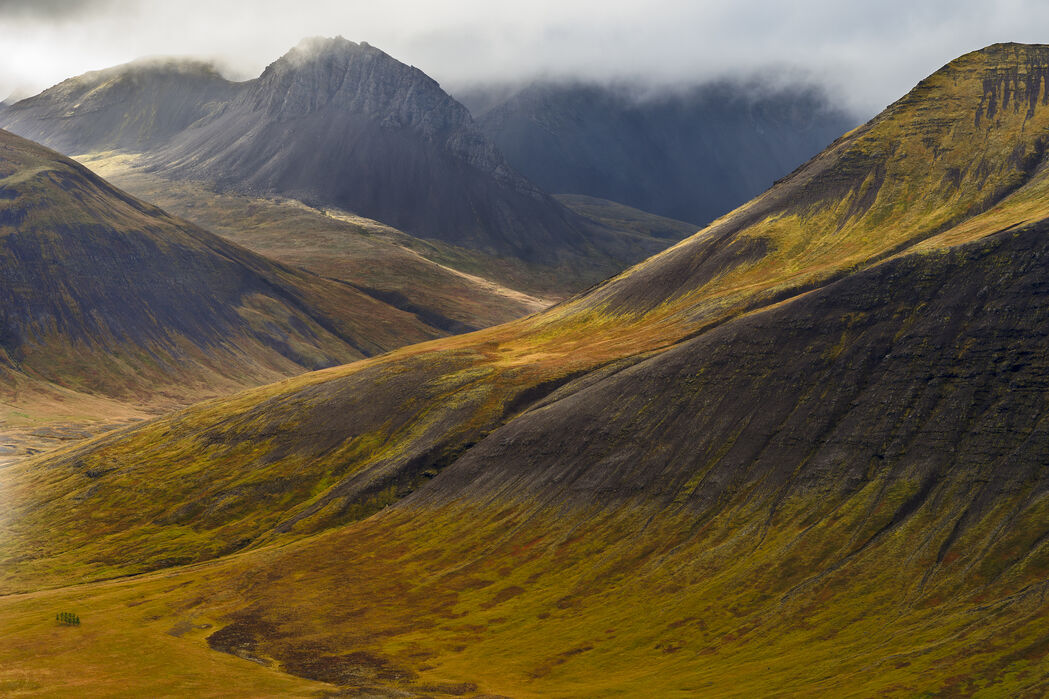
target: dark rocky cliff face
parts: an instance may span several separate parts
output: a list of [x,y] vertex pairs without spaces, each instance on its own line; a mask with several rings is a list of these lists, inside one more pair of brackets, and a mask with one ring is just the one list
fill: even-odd
[[832,106],[824,95],[807,85],[773,89],[729,82],[712,84],[676,93],[639,97],[628,88],[582,83],[538,83],[534,83],[493,107],[482,107],[497,88],[466,90],[461,97],[469,104],[477,104],[478,124],[520,172],[546,190],[557,193],[577,193],[609,199],[674,218],[704,224],[758,194],[860,121]]
[[378,123],[381,127],[391,129],[411,129],[425,140],[444,143],[450,150],[477,167],[518,186],[524,191],[539,192],[535,187],[510,171],[504,160],[487,140],[480,136],[467,109],[446,94],[437,83],[419,69],[399,62],[365,42],[358,44],[341,39],[312,38],[305,41],[267,68],[252,85],[242,104],[255,111],[261,111],[278,120],[294,120],[327,109],[338,109]]

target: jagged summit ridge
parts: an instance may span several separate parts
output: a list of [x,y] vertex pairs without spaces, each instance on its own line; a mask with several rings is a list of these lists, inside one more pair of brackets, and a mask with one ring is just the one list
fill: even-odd
[[340,37],[331,38],[313,37],[305,40],[266,68],[253,87],[252,98],[257,106],[286,117],[300,116],[328,106],[349,110],[377,118],[387,127],[419,128],[432,134],[441,129],[468,124],[472,120],[467,110],[444,93],[437,82],[418,69],[401,63],[384,52],[365,43],[358,44]]
[[[76,79],[4,109],[2,123],[14,132],[70,154],[120,150],[143,154],[142,164],[166,176],[205,181],[251,194],[276,193],[327,206],[333,206],[387,223],[412,235],[437,239],[490,254],[555,266],[570,258],[575,265],[621,267],[620,255],[637,260],[633,239],[607,231],[574,214],[513,170],[492,142],[477,128],[469,112],[422,71],[402,63],[377,48],[340,37],[307,39],[270,65],[256,79],[235,83],[201,67],[143,78],[137,68],[122,65],[108,73]],[[88,96],[96,107],[83,109]],[[595,247],[603,262],[593,263]]]
[[243,91],[148,155],[150,166],[178,177],[207,180],[250,192],[278,192],[316,203],[334,205],[393,225],[414,235],[436,238],[488,252],[517,255],[525,259],[558,259],[556,249],[583,250],[591,233],[583,222],[512,169],[489,139],[476,127],[468,110],[420,70],[402,63],[377,48],[343,38],[312,38],[304,41],[269,66],[257,79],[240,84]]
[[402,63],[383,51],[365,42],[356,43],[339,36],[333,37],[308,37],[265,69],[245,99],[254,108],[282,120],[298,118],[328,108],[349,112],[374,120],[385,129],[406,129],[418,131],[428,139],[441,142],[472,166],[488,171],[498,179],[531,196],[540,196],[539,190],[512,170],[492,143],[479,133],[468,110],[442,90],[438,83],[416,67]]

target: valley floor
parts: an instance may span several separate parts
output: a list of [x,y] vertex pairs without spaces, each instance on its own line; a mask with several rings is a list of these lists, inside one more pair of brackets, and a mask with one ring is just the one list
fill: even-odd
[[[942,599],[912,583],[913,568],[892,566],[925,517],[894,534],[874,551],[821,578],[797,574],[813,543],[833,541],[835,526],[807,536],[802,526],[776,526],[765,538],[732,530],[732,516],[696,531],[685,517],[652,517],[643,532],[634,527],[641,511],[577,511],[555,517],[509,501],[495,516],[456,507],[395,513],[286,547],[269,547],[207,563],[119,580],[0,597],[0,619],[6,642],[0,645],[0,688],[10,696],[163,696],[582,697],[925,696],[1042,696],[1049,687],[1045,666],[1047,647],[1040,621],[1048,610],[1044,585]],[[74,611],[83,621],[79,627],[60,626],[53,618],[60,611]]]

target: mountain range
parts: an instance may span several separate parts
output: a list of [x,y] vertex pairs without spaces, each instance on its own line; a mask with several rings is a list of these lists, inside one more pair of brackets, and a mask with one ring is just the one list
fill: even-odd
[[[1049,499],[1044,466],[1049,440],[1046,421],[1049,192],[1049,45],[997,44],[951,61],[869,122],[848,132],[764,193],[664,251],[541,313],[469,334],[442,338],[198,405],[0,470],[0,621],[13,642],[1,645],[0,679],[39,692],[108,692],[273,695],[488,696],[1044,695],[1048,688],[1045,591],[1049,577]],[[69,609],[84,619],[77,630],[42,625],[38,620]]]
[[155,59],[73,77],[40,94],[8,106],[0,115],[4,128],[73,155],[117,149],[144,154],[141,165],[172,179],[205,181],[223,189],[252,194],[282,194],[315,205],[335,207],[388,224],[411,235],[540,266],[566,268],[565,275],[589,275],[586,284],[658,250],[666,243],[613,230],[572,212],[513,170],[463,107],[420,70],[402,63],[376,48],[337,37],[307,39],[265,69],[257,79],[236,83],[223,79],[211,66],[198,62]]
[[[446,249],[428,258],[473,274],[494,275],[494,281],[528,293],[557,297],[582,289],[658,251],[761,190],[818,151],[853,121],[809,86],[784,88],[778,92],[741,83],[727,83],[642,99],[630,91],[585,84],[535,84],[486,109],[505,89],[476,87],[456,93],[475,107],[478,119],[425,74],[364,43],[318,38],[306,40],[266,68],[258,78],[242,82],[227,81],[211,64],[186,59],[147,59],[71,78],[35,96],[0,108],[0,126],[70,155],[94,157],[118,152],[135,155],[133,166],[176,183],[199,182],[220,192],[261,197],[278,195],[372,219]],[[693,224],[673,224],[674,237],[655,236],[617,218],[591,216],[546,193],[596,196]],[[131,193],[150,197],[157,186]]]

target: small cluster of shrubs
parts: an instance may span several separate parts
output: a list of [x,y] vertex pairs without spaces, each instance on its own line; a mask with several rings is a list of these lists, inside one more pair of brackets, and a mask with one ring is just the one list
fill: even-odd
[[80,619],[78,615],[70,612],[61,612],[56,615],[56,619],[60,624],[67,625],[76,626],[80,625]]

